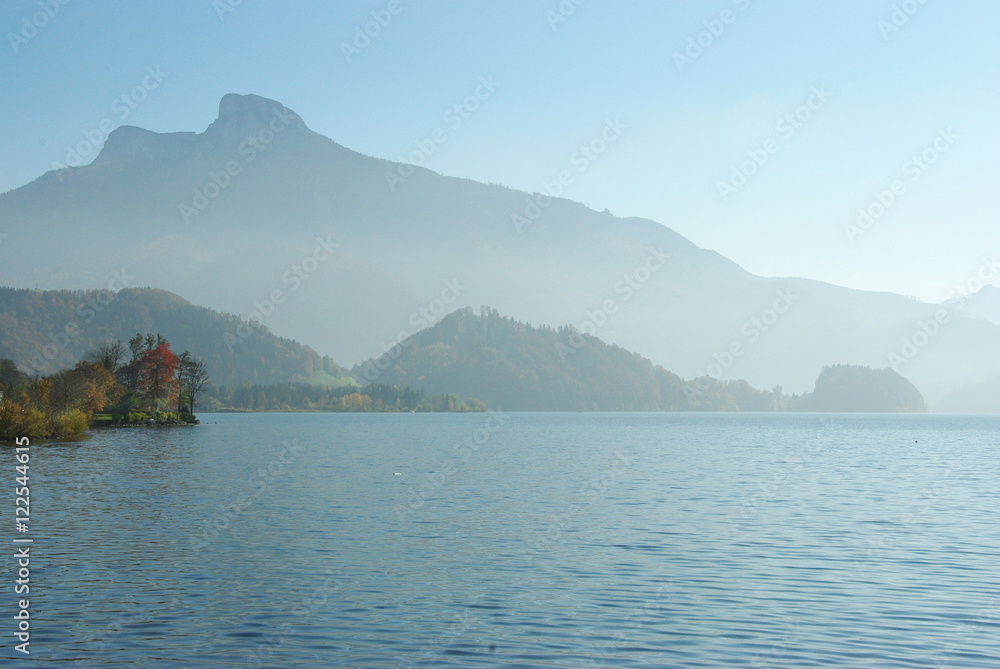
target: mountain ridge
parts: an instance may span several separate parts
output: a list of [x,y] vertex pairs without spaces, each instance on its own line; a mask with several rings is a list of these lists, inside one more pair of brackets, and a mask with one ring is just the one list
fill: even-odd
[[[488,304],[523,321],[582,325],[609,299],[616,311],[599,326],[601,339],[644,354],[665,367],[691,378],[736,344],[746,351],[723,371],[724,378],[745,378],[760,388],[778,384],[803,393],[831,360],[880,368],[938,307],[891,294],[856,291],[806,279],[757,277],[714,251],[702,249],[658,221],[596,212],[576,202],[448,176],[418,167],[391,191],[384,176],[401,164],[362,155],[310,130],[298,115],[266,97],[226,96],[220,103],[220,115],[201,133],[144,134],[122,130],[102,160],[38,179],[0,197],[0,219],[11,233],[4,246],[18,251],[0,270],[0,284],[74,288],[104,285],[111,270],[127,266],[143,285],[156,285],[222,311],[247,315],[277,289],[287,298],[266,321],[270,330],[313,345],[338,360],[353,363],[379,354],[385,343],[412,332],[411,315],[435,303],[447,280],[469,286],[448,308]],[[931,403],[956,389],[1000,375],[1000,354],[994,344],[1000,327],[957,313],[948,326],[900,370],[918,386]],[[307,260],[318,236],[338,241],[341,250],[316,268],[294,293],[281,277]],[[751,321],[765,317],[778,289],[802,296],[793,307],[750,342]],[[645,264],[649,247],[671,254],[671,259],[628,294],[615,289]],[[276,111],[295,116],[281,132],[268,127]],[[519,231],[512,217],[534,215]],[[51,240],[44,248],[31,242],[41,237]]]
[[392,350],[355,366],[352,371],[358,380],[419,388],[432,395],[450,392],[478,398],[490,407],[516,411],[741,411],[916,412],[928,410],[920,393],[910,382],[889,368],[879,369],[846,365],[827,365],[821,371],[812,394],[787,396],[778,387],[771,391],[754,388],[744,380],[722,381],[709,377],[687,380],[636,353],[605,342],[570,326],[533,325],[500,315],[499,311],[483,306],[477,315],[470,307],[453,311],[430,327],[412,335]]
[[0,358],[11,359],[23,372],[46,375],[73,365],[100,344],[108,340],[126,341],[137,332],[163,334],[179,351],[186,349],[208,363],[213,380],[218,384],[304,382],[320,378],[349,377],[349,373],[303,344],[275,336],[266,329],[229,314],[198,306],[171,292],[153,288],[123,288],[119,290],[45,291],[0,287]]

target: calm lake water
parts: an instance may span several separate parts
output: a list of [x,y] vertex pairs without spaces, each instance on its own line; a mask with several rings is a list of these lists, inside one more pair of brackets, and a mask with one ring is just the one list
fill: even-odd
[[[204,415],[196,428],[102,430],[79,442],[32,445],[32,654],[24,666],[161,667],[653,666],[1000,667],[1000,417],[718,414],[400,414]],[[3,585],[5,657],[12,657],[14,591]],[[14,581],[13,543],[2,565],[8,585]],[[5,474],[13,486],[13,455]]]

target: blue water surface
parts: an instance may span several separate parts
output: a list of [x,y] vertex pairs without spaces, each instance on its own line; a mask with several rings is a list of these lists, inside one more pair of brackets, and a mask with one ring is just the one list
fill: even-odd
[[[1000,418],[985,416],[761,414],[520,414],[204,414],[198,427],[102,429],[77,442],[33,444],[31,448],[31,654],[20,666],[143,667],[601,667],[999,667],[1000,663]],[[3,562],[6,658],[14,658],[14,548]]]

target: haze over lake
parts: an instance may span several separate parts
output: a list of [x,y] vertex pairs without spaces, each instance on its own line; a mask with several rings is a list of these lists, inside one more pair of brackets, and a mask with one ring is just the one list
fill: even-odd
[[430,0],[129,2],[121,0],[5,0],[0,3],[0,463],[8,549],[0,559],[0,666],[211,669],[222,667],[784,667],[1000,669],[1000,238],[997,233],[1000,141],[1000,1],[840,0],[836,3],[747,0]]

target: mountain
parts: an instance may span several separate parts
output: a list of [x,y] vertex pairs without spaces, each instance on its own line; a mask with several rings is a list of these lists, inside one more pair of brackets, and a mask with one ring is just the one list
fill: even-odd
[[940,411],[952,413],[967,413],[1000,414],[1000,376],[959,389],[939,402],[936,408]]
[[[708,381],[708,386],[697,387],[637,354],[575,331],[572,327],[533,326],[500,315],[498,311],[483,307],[478,315],[466,307],[447,315],[432,327],[415,334],[384,355],[358,364],[352,371],[359,380],[419,388],[430,394],[450,392],[483,400],[487,406],[516,411],[646,411],[751,409],[750,403],[741,404],[733,393],[727,391],[727,384]],[[750,390],[763,406],[771,394]],[[746,390],[744,381],[739,390]]]
[[974,293],[955,298],[955,302],[959,303],[962,310],[971,315],[996,324],[1000,324],[1000,286],[987,285]]
[[116,129],[92,164],[53,171],[0,197],[0,229],[8,235],[1,246],[0,283],[21,287],[107,288],[116,272],[136,277],[128,286],[154,285],[219,310],[256,318],[277,334],[304,341],[339,360],[354,362],[372,357],[459,307],[489,304],[519,320],[538,323],[573,323],[579,330],[641,354],[685,377],[746,378],[753,386],[806,392],[823,367],[835,361],[881,368],[888,364],[915,383],[932,403],[955,389],[1000,375],[1000,326],[962,313],[891,294],[856,291],[806,279],[757,277],[716,253],[698,247],[660,223],[640,218],[619,218],[559,197],[558,179],[531,193],[439,175],[426,169],[364,156],[310,130],[298,115],[266,97],[228,94],[220,101],[218,116],[204,132],[156,133],[128,126]]
[[161,333],[177,352],[188,350],[206,362],[213,382],[217,384],[272,383],[299,381],[316,381],[325,383],[352,382],[348,372],[306,346],[274,335],[264,328],[231,315],[196,306],[176,295],[163,290],[126,288],[121,290],[53,291],[0,288],[0,358],[12,359],[22,371],[46,375],[72,365],[101,342],[111,339],[126,341],[137,332]]
[[824,368],[816,382],[814,392],[800,401],[798,409],[827,412],[925,412],[927,407],[918,389],[911,383],[890,368],[874,369],[866,367],[845,365],[835,365]]
[[352,370],[356,378],[391,385],[407,385],[433,394],[451,392],[480,399],[489,406],[512,410],[547,411],[593,410],[606,411],[733,411],[918,412],[928,410],[923,398],[914,385],[889,368],[879,369],[847,365],[825,366],[816,382],[812,393],[787,397],[779,388],[771,392],[755,389],[744,380],[718,381],[706,376],[688,382],[637,354],[578,332],[571,326],[530,326],[484,306],[477,316],[469,307],[452,312],[432,327],[409,337],[384,355],[360,363]]

